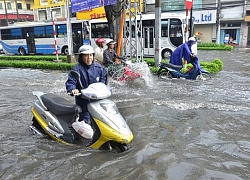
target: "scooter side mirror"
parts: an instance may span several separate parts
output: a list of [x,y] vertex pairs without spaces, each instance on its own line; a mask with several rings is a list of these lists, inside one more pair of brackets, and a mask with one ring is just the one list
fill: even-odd
[[80,74],[76,71],[71,70],[70,73],[72,76],[73,77],[75,78],[81,87],[82,90],[83,88],[83,86],[80,79]]

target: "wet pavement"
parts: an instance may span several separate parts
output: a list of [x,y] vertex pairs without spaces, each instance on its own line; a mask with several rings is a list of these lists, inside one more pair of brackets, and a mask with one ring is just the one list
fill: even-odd
[[208,81],[171,80],[165,81],[160,80],[155,76],[147,76],[147,85],[143,87],[131,86],[114,83],[109,84],[113,90],[113,95],[109,98],[115,101],[118,107],[134,134],[134,139],[128,152],[117,154],[76,146],[68,146],[54,141],[46,137],[40,137],[30,134],[29,129],[32,117],[31,107],[36,99],[31,92],[36,90],[58,94],[73,102],[73,98],[66,95],[64,84],[67,78],[67,72],[55,71],[46,71],[27,69],[0,69],[0,144],[0,179],[22,180],[33,179],[70,179],[74,180],[101,179],[109,180],[117,179],[162,180],[169,179],[173,180],[216,179],[230,180],[245,179],[250,179],[249,169],[250,151],[250,133],[249,129],[250,99],[250,49],[236,49],[232,52],[218,51],[197,51],[200,61],[210,61],[219,57],[224,63],[224,69],[215,75]]

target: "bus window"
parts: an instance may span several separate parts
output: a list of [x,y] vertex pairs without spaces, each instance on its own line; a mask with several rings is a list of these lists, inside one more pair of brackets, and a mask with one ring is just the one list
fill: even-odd
[[169,20],[165,19],[161,21],[161,32],[162,32],[161,36],[164,37],[168,37],[168,21]]
[[22,32],[21,28],[17,28],[15,29],[11,29],[11,38],[14,39],[22,39]]
[[67,33],[67,26],[65,25],[58,25],[56,26],[57,32],[57,36],[60,37],[64,37]]
[[37,38],[45,37],[45,31],[44,26],[39,27],[38,25],[38,27],[34,27],[34,37]]
[[142,27],[149,26],[155,26],[155,20],[143,20],[142,23]]
[[128,38],[130,34],[132,38],[135,38],[136,33],[135,28],[135,27],[134,23],[130,23],[133,25],[131,27],[132,31],[130,32],[129,26],[129,22],[126,22],[127,25],[125,26],[126,28],[126,33],[125,34],[127,38]]
[[11,30],[9,29],[3,29],[5,30],[1,30],[1,34],[2,40],[7,40],[11,39]]
[[181,26],[181,21],[178,19],[171,19],[170,22],[170,37],[182,37],[179,35],[177,36],[177,34],[184,33],[180,30],[182,29]]
[[54,37],[53,28],[53,26],[45,26],[46,38],[50,38]]
[[181,27],[182,23],[180,19],[171,19],[170,22],[170,33],[169,31],[170,36],[170,40],[173,45],[177,47],[178,46],[183,43],[183,39],[182,34],[183,36],[182,25]]
[[109,30],[108,23],[106,22],[101,23],[91,24],[91,28],[92,38],[100,38],[98,37],[107,38],[111,37],[109,35]]

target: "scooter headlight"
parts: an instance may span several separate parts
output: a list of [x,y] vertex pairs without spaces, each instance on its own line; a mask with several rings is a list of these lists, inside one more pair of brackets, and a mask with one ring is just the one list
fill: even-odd
[[117,108],[115,104],[116,103],[100,103],[100,105],[106,112],[114,115],[119,113]]

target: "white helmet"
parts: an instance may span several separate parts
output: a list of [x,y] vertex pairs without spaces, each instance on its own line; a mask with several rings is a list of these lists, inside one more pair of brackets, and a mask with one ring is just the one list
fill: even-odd
[[78,50],[79,54],[94,54],[95,53],[93,48],[89,45],[83,45],[79,48],[79,52]]
[[195,37],[191,37],[187,40],[190,41],[196,41]]
[[106,39],[106,44],[107,46],[111,44],[116,44],[116,42],[112,39],[108,39],[107,41]]

